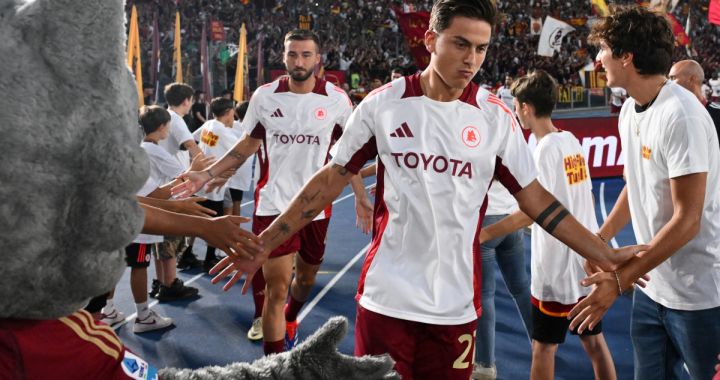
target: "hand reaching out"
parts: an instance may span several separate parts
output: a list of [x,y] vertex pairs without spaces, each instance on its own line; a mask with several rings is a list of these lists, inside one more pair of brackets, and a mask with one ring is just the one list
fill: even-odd
[[356,222],[356,227],[360,228],[363,233],[367,234],[371,231],[373,222],[373,212],[374,210],[373,205],[367,197],[361,198],[356,197],[355,201],[356,213],[357,217]]

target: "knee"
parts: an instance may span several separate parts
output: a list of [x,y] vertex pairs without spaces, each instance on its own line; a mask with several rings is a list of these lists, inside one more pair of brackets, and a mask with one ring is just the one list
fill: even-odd
[[298,286],[302,288],[308,289],[313,287],[315,283],[316,277],[314,274],[307,274],[297,273],[294,281],[297,285]]
[[539,357],[554,356],[558,348],[558,344],[550,343],[542,343],[537,341],[533,341],[532,348],[532,353],[533,357]]
[[289,285],[288,283],[281,281],[267,281],[266,287],[267,287],[266,293],[266,297],[270,303],[284,304],[287,297]]

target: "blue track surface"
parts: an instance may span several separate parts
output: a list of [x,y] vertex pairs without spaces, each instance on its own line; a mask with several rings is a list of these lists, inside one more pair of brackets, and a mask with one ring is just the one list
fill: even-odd
[[[196,368],[208,365],[221,365],[236,361],[252,361],[262,356],[262,344],[249,342],[245,337],[254,314],[251,295],[241,295],[239,285],[225,293],[221,287],[210,284],[210,277],[196,272],[179,272],[179,277],[200,289],[201,298],[188,302],[178,302],[159,304],[152,307],[175,320],[176,327],[168,330],[137,335],[132,332],[132,323],[125,324],[116,330],[129,348],[159,368],[167,366]],[[311,301],[306,305],[301,314],[302,320],[299,329],[301,339],[314,331],[331,316],[344,315],[350,320],[349,333],[340,346],[342,352],[352,354],[354,345],[353,341],[355,310],[354,296],[362,262],[362,255],[369,241],[369,236],[361,234],[355,227],[354,198],[350,196],[335,205],[328,235],[326,256],[311,299],[317,301],[307,314]],[[497,323],[496,352],[499,379],[524,379],[529,377],[530,359],[530,348],[514,304],[502,280],[498,276],[496,300]],[[619,379],[632,379],[632,350],[629,334],[629,314],[631,298],[625,295],[617,301],[603,321],[604,333],[615,362]],[[577,337],[568,335],[566,342],[558,350],[555,375],[557,379],[593,379],[592,369]],[[623,184],[620,179],[593,180],[598,222],[602,223],[604,214],[610,213]],[[129,269],[118,285],[114,301],[119,309],[129,315],[135,311],[129,288]],[[634,244],[634,238],[629,225],[616,238],[620,245]],[[242,209],[243,216],[252,214],[252,205],[247,205]],[[529,267],[529,235],[526,235],[527,261]],[[347,189],[338,199],[351,193]],[[331,282],[335,283],[323,290]],[[338,274],[345,269],[344,275]]]

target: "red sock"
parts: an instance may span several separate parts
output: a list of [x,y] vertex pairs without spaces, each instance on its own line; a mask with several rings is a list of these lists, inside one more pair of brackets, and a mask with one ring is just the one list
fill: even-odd
[[286,321],[291,322],[295,321],[299,312],[306,301],[299,301],[295,299],[291,294],[288,302],[285,306],[284,312]]
[[284,339],[281,339],[281,340],[273,342],[263,341],[263,344],[264,354],[267,355],[275,353],[281,353],[285,351],[285,343]]
[[254,318],[259,318],[262,314],[265,296],[264,292],[266,284],[262,270],[263,269],[259,269],[256,273],[252,280],[251,284],[252,288],[252,294],[255,307],[255,311]]

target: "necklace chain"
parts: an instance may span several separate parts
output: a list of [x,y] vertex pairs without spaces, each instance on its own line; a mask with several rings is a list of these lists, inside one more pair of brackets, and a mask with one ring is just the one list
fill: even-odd
[[[658,92],[656,95],[644,108],[646,110],[652,105],[659,95],[659,93],[662,88],[668,81],[668,79],[665,79],[658,87]],[[636,136],[639,136],[640,132],[640,125],[637,120],[638,115],[637,117],[638,112],[634,112],[632,118],[633,123],[635,128],[635,132]]]

